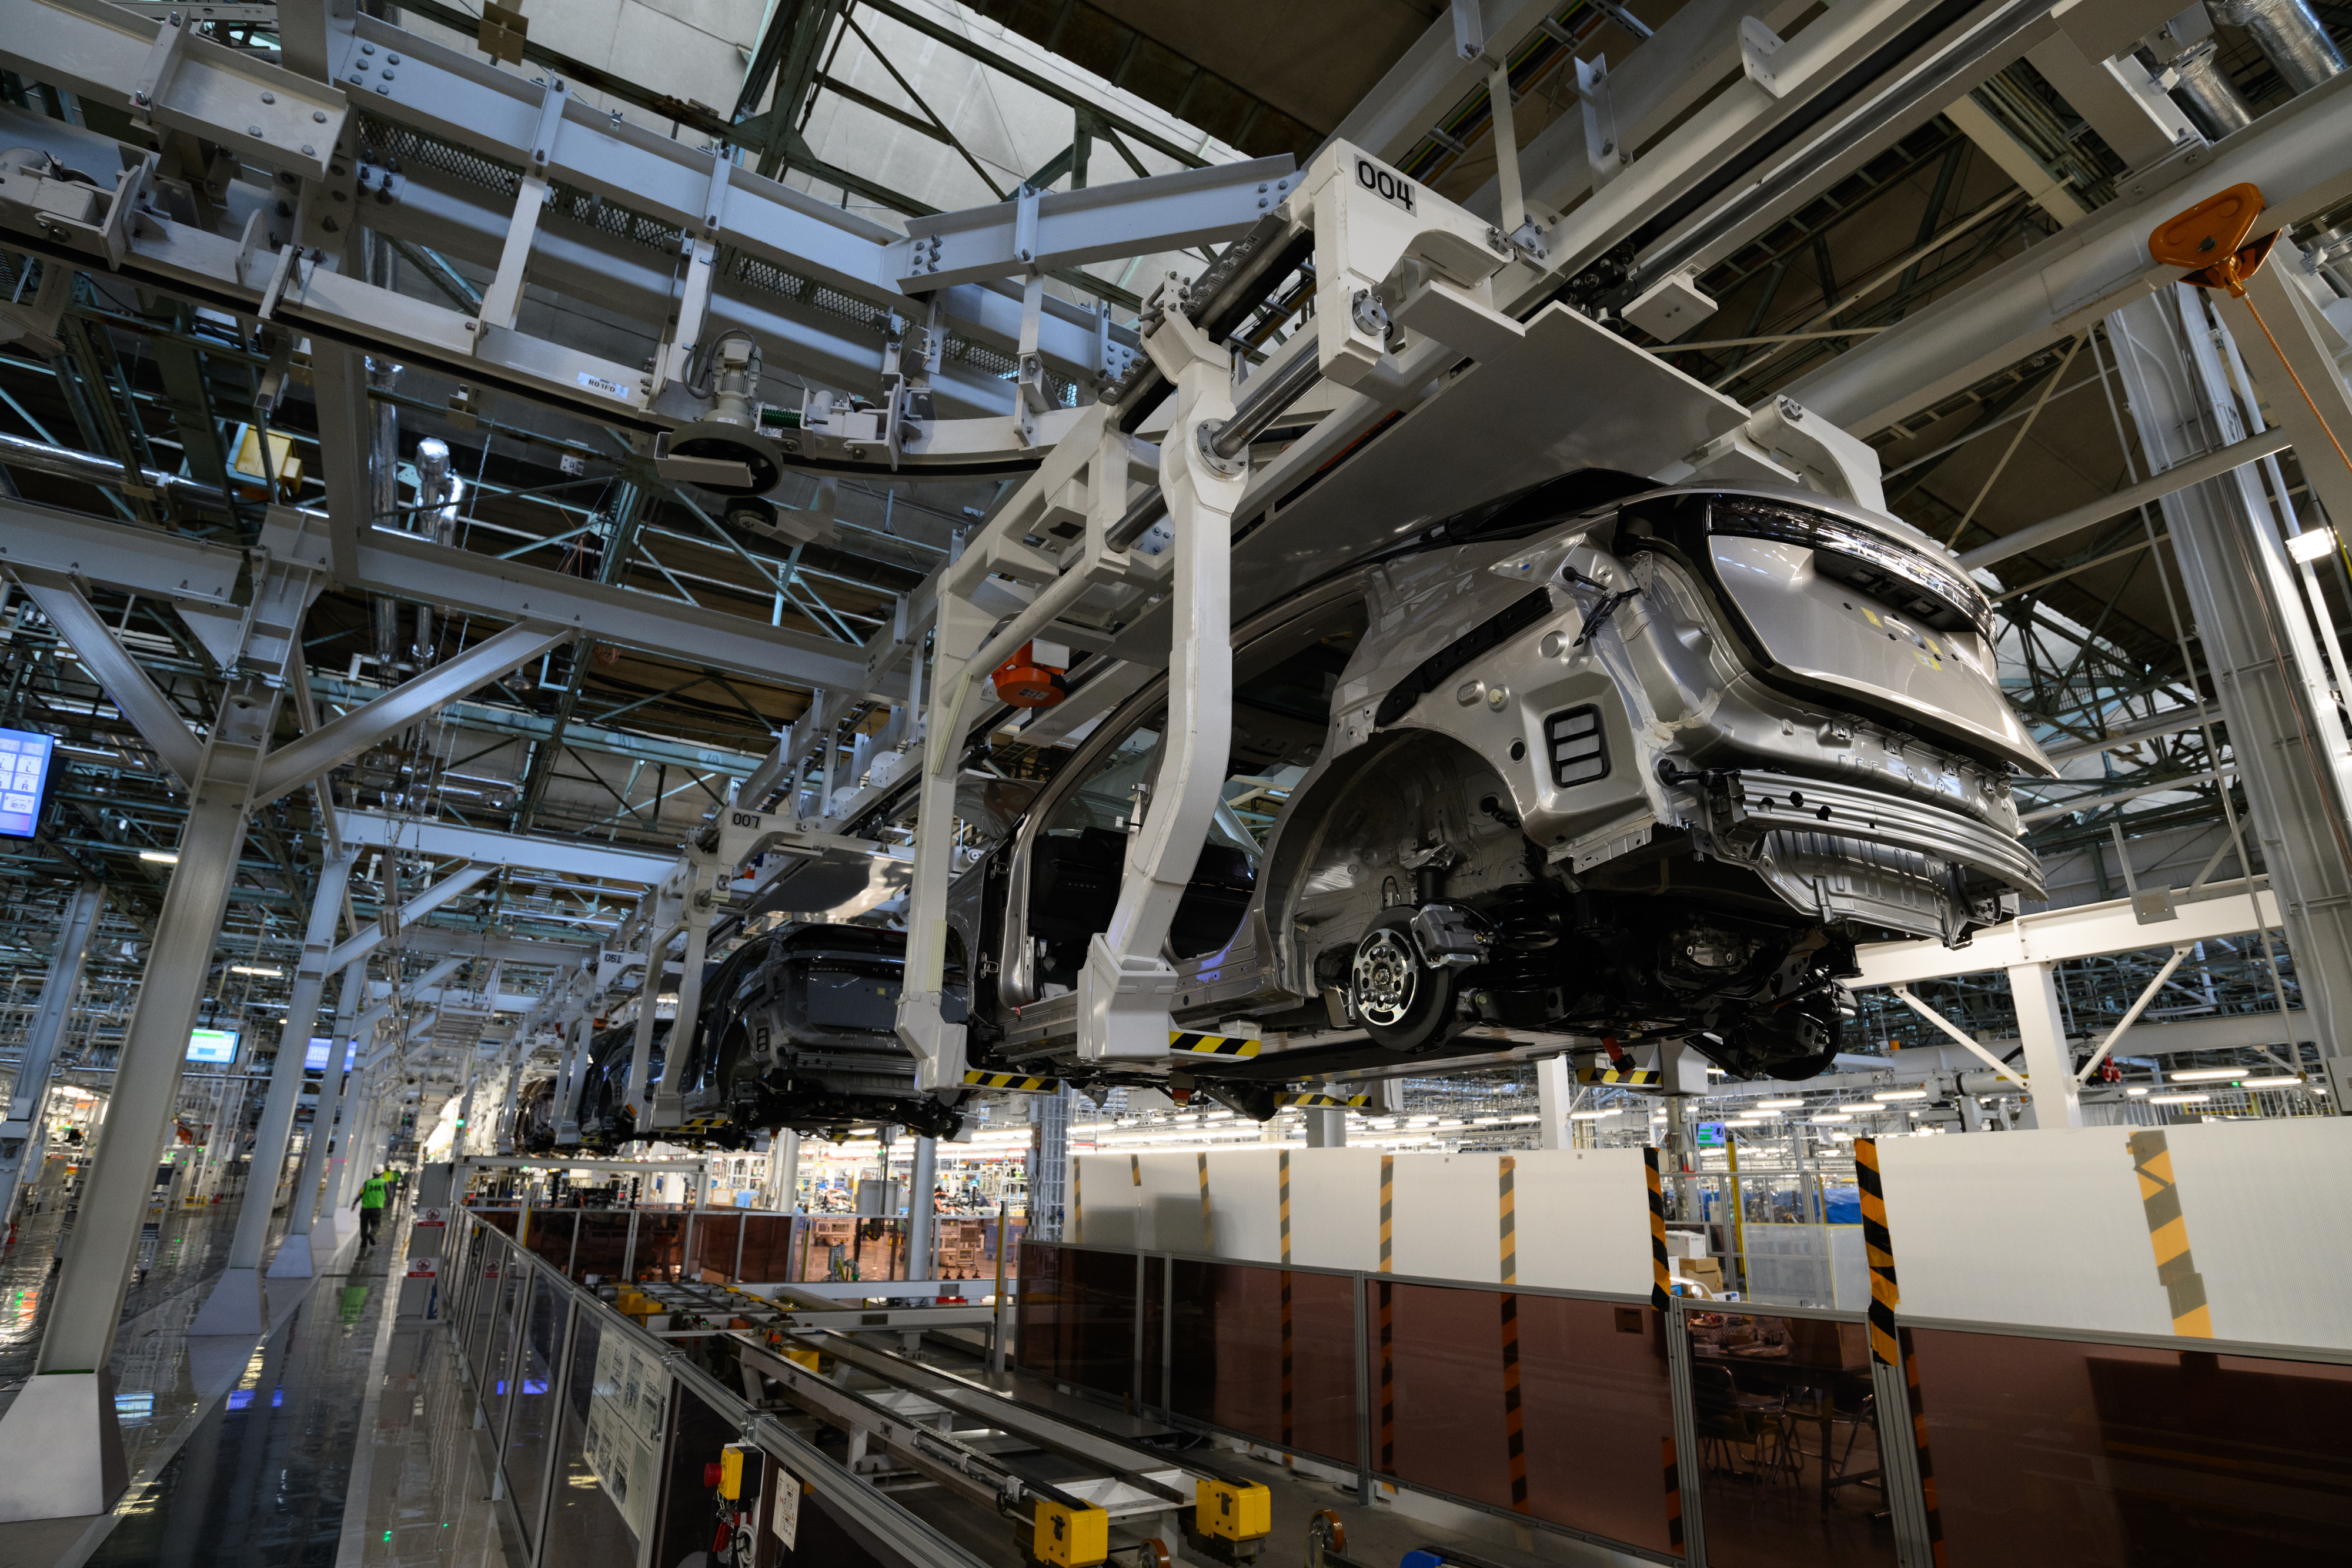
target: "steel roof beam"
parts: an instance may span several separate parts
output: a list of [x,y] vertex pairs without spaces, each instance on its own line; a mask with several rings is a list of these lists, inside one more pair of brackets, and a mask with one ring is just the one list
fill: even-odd
[[2177,275],[2151,262],[2146,237],[2158,223],[2236,183],[2252,183],[2270,204],[2256,225],[2256,236],[2306,219],[2351,196],[2352,72],[2272,110],[2217,147],[2193,143],[2155,167],[2123,178],[2119,198],[1781,390],[1787,396],[1853,432],[1869,433],[1971,387],[2028,354],[2068,338]]
[[[676,853],[657,853],[614,848],[571,839],[537,838],[495,831],[346,810],[337,819],[346,844],[447,858],[461,858],[483,866],[528,868],[579,877],[653,884],[660,880],[676,865]],[[462,951],[472,955],[480,946],[471,938],[460,938]]]

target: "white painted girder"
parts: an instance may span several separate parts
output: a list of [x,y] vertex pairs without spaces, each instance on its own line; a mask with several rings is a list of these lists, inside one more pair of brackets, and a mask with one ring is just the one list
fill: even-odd
[[2243,884],[2186,903],[2176,893],[2174,919],[2144,925],[2137,922],[2129,898],[2021,915],[2009,924],[1977,933],[1969,946],[1951,950],[1932,939],[1865,945],[1856,951],[1861,975],[1849,983],[1856,988],[1914,984],[1925,980],[2177,945],[2278,928],[2282,922],[2277,902],[2264,880],[2250,894]]

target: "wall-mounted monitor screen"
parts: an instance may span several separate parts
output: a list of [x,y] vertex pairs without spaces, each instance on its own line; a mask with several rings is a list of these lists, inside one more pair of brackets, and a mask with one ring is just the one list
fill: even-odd
[[31,838],[41,813],[56,757],[52,737],[37,733],[0,728],[0,837]]
[[[309,1041],[304,1062],[306,1070],[321,1071],[325,1070],[331,1043],[331,1037],[314,1036]],[[347,1041],[343,1071],[347,1073],[352,1071],[355,1062],[356,1048],[355,1041]]]
[[236,1061],[239,1036],[237,1031],[214,1029],[197,1029],[192,1034],[184,1060],[193,1063],[228,1065]]

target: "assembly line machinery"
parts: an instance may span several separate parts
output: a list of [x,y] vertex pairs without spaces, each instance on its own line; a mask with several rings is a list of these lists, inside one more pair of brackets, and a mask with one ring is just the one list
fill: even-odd
[[[1591,1019],[1631,1016],[1666,1089],[1832,1058],[1852,920],[1960,944],[2041,890],[2009,785],[2043,759],[1996,686],[1978,566],[1890,518],[1870,431],[2105,322],[2154,476],[2053,528],[2160,504],[2262,842],[2337,1104],[2352,1097],[2332,1019],[2352,1002],[2352,748],[2254,463],[2294,444],[2312,495],[2352,518],[2352,483],[2294,399],[2272,395],[2286,435],[2252,432],[2217,340],[2259,305],[2298,382],[2344,404],[2312,225],[2352,196],[2352,89],[2315,53],[2283,106],[2226,124],[2183,111],[2193,51],[2155,73],[2134,52],[2171,20],[2137,0],[1848,0],[1783,37],[1735,5],[1686,4],[1612,73],[1580,70],[1583,110],[1523,149],[1498,116],[1494,189],[1457,204],[1400,171],[1398,139],[1467,83],[1510,102],[1512,47],[1557,22],[1541,8],[1460,0],[1413,65],[1320,149],[877,224],[579,98],[559,75],[504,69],[331,0],[283,0],[274,58],[212,34],[193,6],[8,0],[0,67],[93,112],[0,108],[0,230],[37,267],[0,317],[11,340],[54,342],[81,271],[205,311],[258,365],[262,424],[310,392],[325,509],[280,505],[230,543],[167,525],[215,502],[184,478],[85,455],[139,504],[121,522],[0,499],[0,559],[187,793],[190,810],[107,1122],[130,1145],[160,1139],[248,824],[271,803],[315,790],[329,860],[295,997],[305,1026],[338,967],[351,1024],[366,1000],[366,958],[404,924],[334,940],[352,850],[368,841],[461,863],[406,919],[521,857],[596,850],[334,808],[332,769],[577,636],[814,693],[807,712],[672,860],[616,850],[597,864],[648,891],[615,940],[570,950],[500,1051],[510,1127],[517,1070],[552,1060],[560,1143],[597,1021],[634,1009],[622,1097],[635,1135],[697,1134],[685,1088],[711,953],[770,915],[851,919],[888,909],[906,937],[891,1023],[908,1091],[938,1100],[1056,1081],[1213,1083],[1260,1112],[1292,1083],[1440,1067],[1454,1024],[1474,1059],[1600,1049]],[[757,535],[786,474],[1002,481],[997,501],[867,640],[825,637],[468,550],[378,502],[375,358],[452,381],[447,418],[475,420],[494,395],[573,419]],[[2042,187],[2060,232],[1751,407],[1691,379],[1652,350],[1704,313],[1698,274],[2028,55],[2081,85],[2081,111],[2130,166],[2095,210]],[[1340,583],[1360,608],[1313,639],[1350,653],[1314,722],[1319,765],[1451,744],[1444,809],[1376,823],[1304,877],[1348,905],[1275,904],[1250,984],[1171,946],[1215,836],[1236,735],[1237,647]],[[1067,861],[1097,883],[1103,918],[1055,953],[965,907],[1003,898],[962,789],[975,740],[1071,748],[1092,724],[1150,719],[1157,748]],[[101,1510],[118,1454],[101,1368],[148,1171],[100,1162],[33,1382],[0,1426],[0,1474],[37,1454],[71,1480],[0,1485],[0,1518]],[[312,709],[302,618],[328,584],[508,624],[325,724]],[[2147,239],[2165,221],[2234,187],[2255,189],[2272,259],[2241,299],[2196,297]],[[192,726],[89,602],[94,586],[172,605],[223,678],[221,707]],[[1047,293],[1055,271],[1213,243],[1213,265],[1156,279],[1132,328]],[[412,298],[361,266],[365,234],[457,256],[490,277],[477,299]],[[1584,1005],[1528,972],[1630,924],[1655,939],[1621,993]],[[651,351],[624,360],[536,330],[534,287],[628,321]],[[1622,919],[1612,873],[1698,866],[1703,919]],[[401,1024],[362,1061],[365,1114],[397,1130],[425,1051]],[[1136,1520],[1182,1503],[1182,1479],[1101,1450]],[[302,1056],[281,1049],[256,1162],[284,1145]],[[1597,755],[1622,812],[1570,823],[1559,800]],[[891,708],[886,744],[835,789],[842,725]],[[984,1447],[941,1437],[921,1461],[1006,1494]],[[1312,304],[1300,330],[1261,355],[1238,335],[1280,300]],[[265,1215],[239,1230],[230,1270],[255,1316]],[[1727,586],[1731,568],[1781,576],[1778,622]],[[1022,711],[992,677],[1009,666],[1065,700]],[[917,1389],[951,1426],[980,1396],[940,1382]],[[1553,676],[1608,684],[1603,697],[1542,696]],[[1863,645],[1901,669],[1842,677]],[[1512,986],[1475,982],[1507,948]]]
[[[687,1128],[677,1077],[689,1057],[709,941],[761,907],[850,917],[903,895],[908,946],[898,1024],[918,1091],[952,1101],[974,1086],[971,1041],[946,977],[963,738],[1005,721],[983,677],[1035,643],[1076,650],[1071,701],[1030,717],[1024,735],[1050,743],[1166,667],[1171,737],[1122,866],[1115,909],[1064,1000],[1027,1010],[1063,1020],[1068,1070],[1189,1071],[1171,1044],[1220,1025],[1181,1011],[1164,941],[1215,807],[1228,738],[1234,617],[1364,552],[1364,497],[1390,498],[1376,542],[1580,466],[1707,486],[1797,485],[1874,517],[1883,500],[1870,448],[1788,396],[1749,411],[1671,371],[1622,330],[1727,246],[2019,53],[2061,35],[2086,53],[2129,39],[2119,25],[2021,3],[1844,6],[1784,44],[1760,26],[1736,31],[1743,74],[1703,117],[1628,167],[1528,164],[1504,128],[1497,213],[1484,216],[1438,196],[1362,148],[1335,140],[1301,168],[1274,158],[1013,201],[886,229],[742,170],[724,146],[693,148],[578,102],[556,77],[526,78],[331,5],[282,7],[278,64],[214,41],[189,17],[84,0],[29,0],[0,52],[20,75],[130,109],[122,141],[55,120],[11,119],[17,163],[0,214],[57,279],[89,265],[232,314],[284,365],[307,343],[329,490],[324,520],[279,511],[259,547],[295,573],[514,618],[543,635],[586,624],[624,645],[663,646],[679,622],[644,595],[600,594],[516,567],[486,573],[447,544],[409,529],[366,526],[363,350],[383,352],[601,423],[679,481],[752,503],[787,471],[1024,476],[962,548],[862,650],[770,628],[700,627],[705,657],[818,687],[814,707],[658,884],[621,939],[544,996],[514,1050],[556,1050],[560,1104],[574,1107],[587,1020],[652,991],[647,955],[678,953],[677,1023],[653,1079],[654,1009],[639,1004],[625,1097],[637,1131]],[[1054,268],[1211,240],[1225,248],[1204,276],[1165,279],[1132,333],[1045,293]],[[121,549],[122,527],[47,516],[12,561],[184,601],[191,580],[166,552]],[[404,297],[353,274],[362,227],[497,261],[478,311]],[[658,325],[648,367],[611,363],[520,328],[526,279]],[[903,709],[894,768],[806,812],[799,774],[853,707],[879,700]],[[889,313],[879,363],[849,364],[838,339],[747,287],[747,257]],[[2226,175],[2260,175],[2276,217],[2315,210],[2332,185],[2303,162],[2314,124],[2259,143],[2252,127]],[[1241,374],[1227,335],[1297,276],[1313,277],[1312,324]],[[2217,162],[2183,156],[2093,222],[2104,234],[2132,235],[2124,208],[2176,210],[2225,177]],[[2067,319],[2144,286],[2147,255],[2084,247]],[[1019,371],[1003,394],[944,355],[950,331],[1013,344]],[[791,406],[762,399],[765,366],[880,389],[850,402],[820,386]],[[912,848],[855,830],[912,779]],[[1494,57],[1474,6],[1459,19],[1464,60]],[[1095,400],[1047,394],[1053,377],[1101,390]],[[1667,789],[1660,815],[1708,811]],[[62,298],[44,283],[25,328]],[[1983,915],[1943,915],[1948,940]]]

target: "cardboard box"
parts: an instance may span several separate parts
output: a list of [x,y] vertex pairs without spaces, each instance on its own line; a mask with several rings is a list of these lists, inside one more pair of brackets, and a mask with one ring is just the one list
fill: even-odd
[[1705,1285],[1711,1291],[1718,1292],[1724,1288],[1719,1261],[1712,1257],[1692,1257],[1677,1260],[1677,1270],[1683,1277],[1694,1280]]

